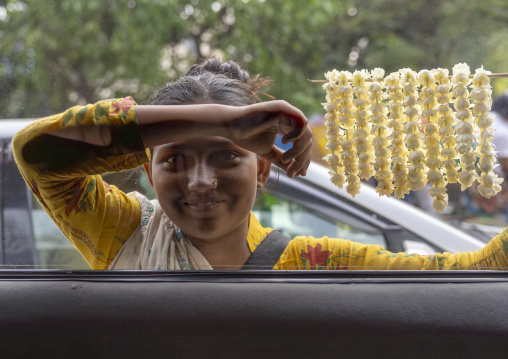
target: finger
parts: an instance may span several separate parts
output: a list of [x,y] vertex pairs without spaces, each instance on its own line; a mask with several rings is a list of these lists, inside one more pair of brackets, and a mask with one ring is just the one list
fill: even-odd
[[293,129],[285,134],[282,139],[283,143],[287,143],[295,141],[299,139],[307,133],[307,132],[311,134],[312,132],[310,128],[306,122],[303,126],[300,126],[294,119],[292,122]]
[[309,166],[311,161],[310,156],[306,163],[304,167],[305,168],[303,168],[294,175],[296,176],[306,176],[307,172]]
[[288,167],[288,164],[284,164],[281,160],[282,154],[284,153],[282,150],[275,146],[273,146],[270,152],[267,153],[261,156],[265,158],[273,164],[282,169],[286,171]]
[[294,177],[295,175],[301,171],[306,171],[307,168],[310,162],[310,156],[311,144],[309,143],[305,150],[305,151],[302,152],[300,156],[296,157],[289,165],[287,170],[286,171],[290,177]]
[[297,140],[293,143],[293,147],[284,153],[282,157],[282,162],[287,163],[292,159],[293,159],[299,156],[305,151],[309,150],[309,144],[312,145],[312,134],[309,130],[304,136]]

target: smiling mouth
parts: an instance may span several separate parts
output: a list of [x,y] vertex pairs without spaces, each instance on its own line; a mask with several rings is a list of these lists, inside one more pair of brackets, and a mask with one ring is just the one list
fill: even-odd
[[214,200],[211,201],[195,202],[190,203],[188,202],[184,204],[193,211],[199,213],[203,213],[208,212],[220,206],[224,201]]

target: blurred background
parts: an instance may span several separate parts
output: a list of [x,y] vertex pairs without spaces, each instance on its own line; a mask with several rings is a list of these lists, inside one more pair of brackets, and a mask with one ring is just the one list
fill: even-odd
[[[324,142],[322,131],[324,92],[320,84],[309,83],[308,79],[324,79],[324,73],[332,69],[345,70],[384,68],[387,73],[406,67],[416,70],[443,67],[451,69],[454,64],[465,61],[473,70],[481,65],[493,72],[508,72],[508,2],[504,0],[411,0],[237,0],[233,1],[207,0],[36,0],[12,1],[0,0],[0,119],[41,117],[60,112],[76,104],[92,103],[100,99],[130,95],[140,104],[146,103],[157,88],[183,74],[188,67],[201,59],[215,55],[238,62],[247,68],[251,74],[270,76],[275,82],[268,92],[276,98],[285,99],[303,110],[316,127],[315,158],[319,160]],[[451,204],[445,216],[485,218],[487,222],[506,223],[506,206],[504,198],[499,196],[495,205],[482,205],[482,199],[469,198],[452,186],[450,190]],[[492,80],[494,99],[508,90],[508,78]],[[406,200],[424,208],[427,204],[415,194]]]

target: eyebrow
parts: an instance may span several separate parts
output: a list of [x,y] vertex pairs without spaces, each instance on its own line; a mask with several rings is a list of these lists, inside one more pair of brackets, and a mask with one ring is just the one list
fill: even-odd
[[[172,142],[174,143],[169,143],[164,145],[158,146],[160,151],[161,150],[165,150],[169,149],[174,150],[184,150],[195,146],[195,143],[188,143]],[[224,139],[211,140],[202,142],[200,142],[200,145],[205,146],[209,145],[220,146],[230,145],[234,145],[236,144],[232,141],[224,138]]]

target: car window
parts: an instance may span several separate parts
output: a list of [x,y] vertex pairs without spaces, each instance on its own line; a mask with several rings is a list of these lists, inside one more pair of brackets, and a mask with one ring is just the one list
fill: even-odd
[[[499,195],[487,200],[469,191],[462,191],[459,183],[446,183],[449,204],[444,212],[433,211],[429,186],[408,194],[402,202],[392,196],[387,204],[362,180],[360,194],[353,198],[330,186],[330,178],[319,165],[330,152],[325,115],[326,92],[322,83],[326,72],[383,69],[386,75],[404,69],[421,70],[442,67],[451,70],[455,64],[465,63],[473,70],[482,67],[497,74],[507,72],[508,35],[508,4],[501,0],[465,1],[384,1],[356,0],[344,1],[244,0],[233,2],[198,0],[123,1],[75,0],[48,1],[8,0],[0,2],[0,119],[40,118],[64,112],[74,106],[96,103],[100,100],[131,97],[139,104],[149,104],[156,90],[178,78],[194,63],[215,56],[236,61],[252,75],[269,76],[272,84],[260,95],[259,100],[283,99],[302,110],[313,128],[312,167],[318,169],[301,182],[282,181],[259,195],[252,210],[263,226],[274,228],[291,237],[299,236],[341,238],[361,243],[379,245],[389,250],[428,255],[436,251],[451,252],[473,251],[483,246],[507,225],[508,184]],[[83,268],[85,262],[27,189],[13,162],[9,136],[2,138],[2,156],[0,164],[0,265],[32,265],[38,268]],[[137,191],[151,200],[156,197],[142,168],[103,175],[105,181],[127,193]],[[505,75],[492,79],[488,94],[495,98],[508,92],[508,79]],[[390,102],[388,91],[383,89],[382,103]],[[423,210],[419,212],[407,207],[408,203]],[[76,118],[77,123],[84,119],[82,111]],[[292,145],[280,143],[276,142],[286,150]],[[422,129],[416,138],[428,135]],[[353,135],[353,131],[344,131],[345,136]]]
[[53,221],[48,220],[48,215],[34,196],[32,198],[32,208],[31,215],[35,244],[35,248],[38,261],[38,268],[43,269],[89,269],[88,265],[81,255],[69,241]]

